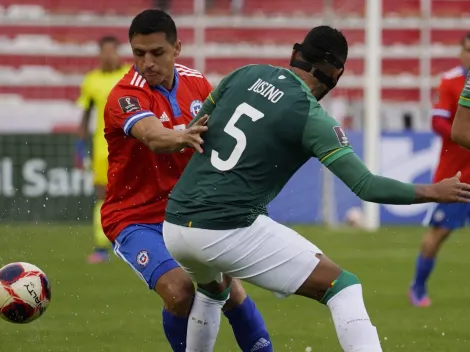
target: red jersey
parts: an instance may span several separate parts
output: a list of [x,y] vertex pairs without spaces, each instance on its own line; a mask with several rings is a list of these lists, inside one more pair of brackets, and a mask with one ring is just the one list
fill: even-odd
[[120,80],[110,93],[104,112],[105,135],[108,145],[108,181],[105,201],[101,209],[101,222],[106,235],[112,242],[125,227],[134,224],[151,224],[163,222],[168,196],[181,175],[192,154],[192,149],[186,148],[179,153],[167,154],[155,154],[142,143],[131,136],[130,131],[133,125],[142,118],[159,118],[165,128],[176,129],[184,129],[200,110],[203,102],[213,89],[204,76],[199,72],[181,65],[175,65],[175,81],[173,89],[169,91],[160,86],[150,87],[144,78],[133,68]]
[[463,67],[459,66],[445,73],[441,81],[438,91],[438,96],[432,110],[433,127],[434,131],[440,135],[442,139],[442,147],[438,166],[434,176],[434,182],[438,182],[446,178],[454,176],[458,171],[462,171],[462,182],[470,182],[470,151],[451,141],[450,134],[453,120],[456,112],[461,91],[465,83],[466,71]]

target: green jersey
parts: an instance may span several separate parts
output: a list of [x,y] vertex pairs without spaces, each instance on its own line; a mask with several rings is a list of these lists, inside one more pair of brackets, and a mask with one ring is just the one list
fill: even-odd
[[204,135],[203,154],[195,153],[191,159],[170,195],[166,211],[166,220],[179,225],[210,229],[231,229],[249,226],[261,214],[266,214],[266,206],[280,191],[299,168],[311,157],[315,157],[327,166],[337,159],[352,152],[346,136],[337,121],[328,115],[315,99],[307,85],[290,70],[266,65],[249,65],[235,71],[224,79],[206,101],[198,117],[210,111],[208,130]]

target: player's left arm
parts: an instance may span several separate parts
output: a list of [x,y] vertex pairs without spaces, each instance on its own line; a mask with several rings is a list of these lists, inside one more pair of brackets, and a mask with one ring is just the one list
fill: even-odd
[[454,111],[455,101],[455,92],[453,94],[452,81],[443,77],[439,86],[438,91],[438,98],[433,107],[432,112],[432,116],[431,120],[432,124],[432,130],[437,134],[446,139],[449,139],[451,136],[451,130],[452,124],[451,120],[452,116],[452,111]]
[[470,71],[467,76],[466,82],[459,99],[459,105],[452,125],[451,136],[452,140],[456,143],[460,145],[465,148],[470,149]]
[[334,174],[340,179],[359,197],[365,201],[388,204],[410,204],[430,201],[429,189],[425,186],[410,184],[372,174],[352,149],[344,132],[337,121],[327,115],[320,105],[312,107],[304,129],[302,142],[304,147]]

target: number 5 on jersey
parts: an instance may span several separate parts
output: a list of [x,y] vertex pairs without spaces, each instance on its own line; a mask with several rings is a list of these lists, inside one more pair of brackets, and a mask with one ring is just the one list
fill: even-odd
[[214,167],[221,171],[227,171],[231,169],[236,165],[247,145],[246,136],[243,131],[235,126],[236,122],[244,115],[248,116],[254,122],[264,117],[263,113],[250,105],[246,103],[242,103],[237,108],[225,127],[223,131],[236,140],[236,144],[228,159],[222,160],[219,156],[219,152],[215,150],[212,150],[211,157],[211,162]]

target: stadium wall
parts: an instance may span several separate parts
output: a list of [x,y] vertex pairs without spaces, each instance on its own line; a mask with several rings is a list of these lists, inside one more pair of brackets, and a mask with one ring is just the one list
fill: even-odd
[[[77,221],[90,222],[93,200],[92,173],[73,168],[74,135],[67,134],[6,134],[0,136],[0,221]],[[440,150],[440,140],[431,133],[387,133],[382,135],[381,156],[382,175],[408,182],[429,182]],[[318,161],[312,160],[302,167],[273,202],[269,206],[269,213],[275,219],[284,223],[322,223],[322,178],[325,171]],[[389,205],[381,207],[381,220],[383,224],[416,224],[422,222],[430,205],[421,204],[410,206],[393,206]],[[334,201],[339,221],[343,220],[348,209],[361,205],[361,201],[347,188],[339,180],[335,179],[334,190]],[[363,136],[361,132],[349,132],[348,137],[354,149],[360,156],[363,152]]]

